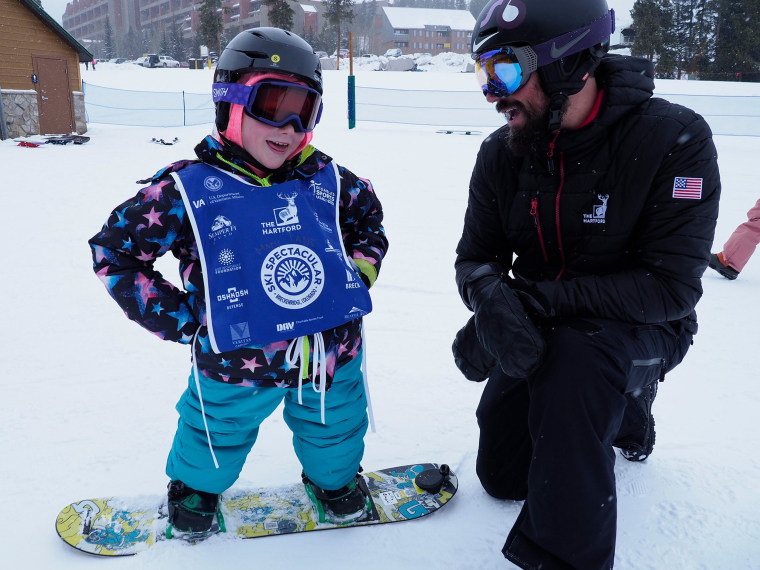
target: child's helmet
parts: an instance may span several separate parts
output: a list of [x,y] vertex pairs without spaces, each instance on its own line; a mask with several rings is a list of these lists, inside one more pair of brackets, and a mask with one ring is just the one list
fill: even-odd
[[[256,71],[287,74],[293,76],[323,94],[321,63],[319,58],[309,44],[296,34],[278,28],[262,27],[244,31],[235,36],[224,49],[217,63],[214,78],[214,83],[235,83],[245,74]],[[230,104],[225,102],[216,102],[216,126],[219,131],[224,131],[227,126]]]
[[614,10],[609,10],[606,0],[490,0],[477,17],[472,36],[471,50],[474,58],[492,50],[507,46],[530,48],[543,87],[547,94],[554,97],[555,103],[581,90],[587,77],[596,67],[608,48],[610,36],[614,29]]

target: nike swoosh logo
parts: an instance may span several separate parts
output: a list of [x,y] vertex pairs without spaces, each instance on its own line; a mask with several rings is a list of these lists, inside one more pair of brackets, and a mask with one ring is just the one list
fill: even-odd
[[583,39],[592,30],[587,29],[584,33],[569,42],[563,46],[557,49],[556,43],[553,41],[550,51],[550,55],[553,59],[557,59],[561,57],[570,49]]
[[499,32],[495,32],[479,42],[473,45],[473,53],[477,53],[482,45],[493,37],[497,35]]

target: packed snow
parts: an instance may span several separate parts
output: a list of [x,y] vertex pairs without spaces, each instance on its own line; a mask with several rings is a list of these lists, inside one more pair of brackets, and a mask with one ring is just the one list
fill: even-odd
[[[459,477],[459,493],[445,509],[425,519],[398,524],[244,541],[220,535],[197,547],[171,541],[131,558],[99,562],[66,546],[54,533],[56,514],[71,501],[101,496],[161,496],[168,482],[163,469],[177,421],[174,405],[185,387],[190,368],[188,347],[162,342],[125,318],[93,273],[87,239],[97,232],[113,208],[138,191],[135,180],[146,178],[171,161],[186,157],[211,126],[156,128],[89,124],[87,144],[22,148],[14,141],[0,142],[3,190],[1,234],[5,275],[0,284],[7,324],[0,333],[5,372],[1,380],[0,474],[4,495],[0,530],[2,567],[76,569],[107,564],[111,569],[306,568],[325,570],[407,568],[483,570],[511,567],[499,553],[521,503],[493,500],[482,490],[474,471],[478,434],[474,413],[483,385],[465,381],[454,365],[450,349],[455,333],[469,317],[455,289],[453,264],[467,198],[468,179],[483,136],[436,135],[435,128],[360,122],[349,131],[346,116],[347,68],[325,72],[325,114],[315,133],[315,144],[354,172],[371,179],[383,204],[390,249],[373,292],[374,312],[366,318],[369,381],[378,433],[367,435],[363,466],[369,470],[422,461],[448,463]],[[653,455],[643,464],[616,461],[619,510],[616,568],[624,570],[760,569],[760,392],[756,361],[760,259],[755,256],[736,282],[727,281],[708,269],[698,310],[701,328],[685,361],[666,377],[654,406],[658,438]],[[760,136],[715,136],[724,190],[714,250],[719,248],[759,196],[755,162],[760,154]],[[300,469],[279,410],[263,424],[258,441],[236,487],[275,486],[299,480]],[[150,70],[131,65],[102,64],[83,73],[86,83],[124,89],[203,91],[210,88],[210,70]],[[356,85],[409,89],[477,90],[472,74],[442,68],[421,73],[374,72],[356,67]],[[759,85],[659,81],[658,91],[760,96]],[[158,264],[167,278],[179,282],[176,265],[164,258]],[[180,139],[175,146],[156,145],[151,138]]]

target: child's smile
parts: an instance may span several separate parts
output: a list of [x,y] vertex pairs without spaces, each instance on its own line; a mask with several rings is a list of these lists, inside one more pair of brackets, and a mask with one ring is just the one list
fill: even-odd
[[266,168],[274,170],[280,167],[297,148],[303,140],[305,133],[295,131],[293,125],[289,123],[281,127],[270,126],[244,114],[242,124],[242,140],[245,150]]

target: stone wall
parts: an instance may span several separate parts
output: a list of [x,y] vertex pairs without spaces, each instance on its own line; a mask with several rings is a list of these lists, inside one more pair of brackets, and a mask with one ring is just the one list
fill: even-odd
[[76,132],[79,134],[83,134],[87,131],[86,114],[84,98],[84,93],[80,91],[75,91],[73,94],[74,105],[75,125]]
[[[24,137],[39,134],[40,130],[39,125],[37,95],[36,90],[20,90],[2,89],[0,93],[9,138]],[[74,104],[75,128],[77,133],[82,134],[87,131],[86,114],[84,100],[84,93],[76,90],[73,94]]]
[[8,90],[2,89],[1,93],[3,109],[7,127],[8,137],[13,138],[39,134],[39,128],[37,94],[35,90]]

